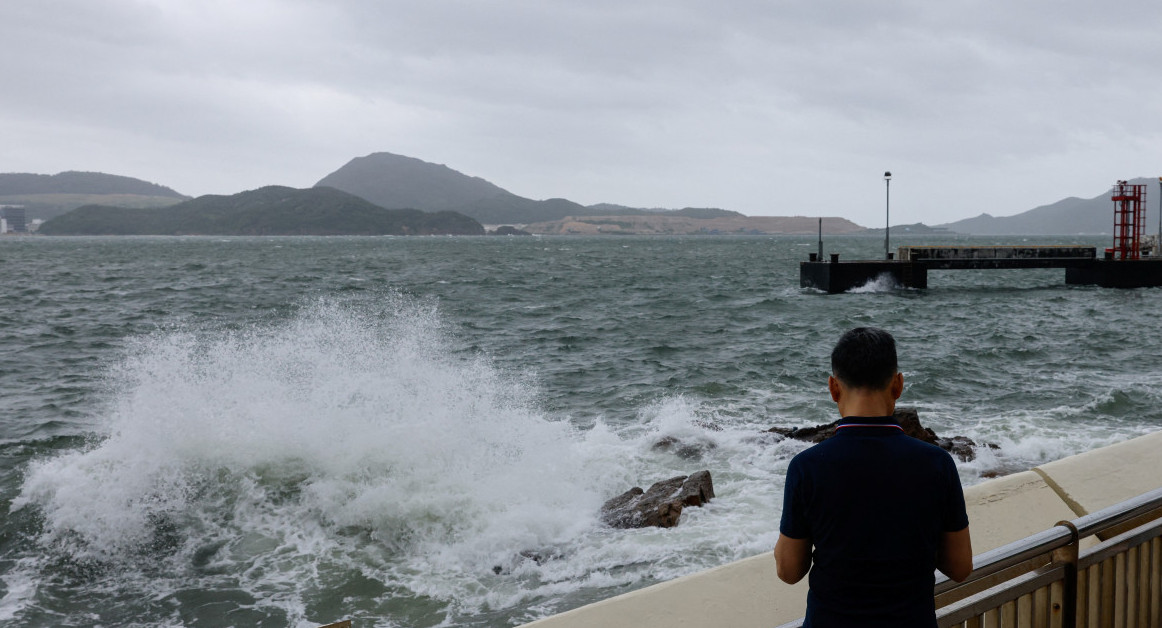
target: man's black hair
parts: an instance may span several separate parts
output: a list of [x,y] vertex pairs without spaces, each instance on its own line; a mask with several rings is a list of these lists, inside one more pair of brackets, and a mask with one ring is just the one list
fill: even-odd
[[870,327],[862,327],[849,330],[838,341],[831,354],[832,374],[848,387],[878,390],[887,387],[898,370],[897,356],[895,341],[891,334],[881,329]]

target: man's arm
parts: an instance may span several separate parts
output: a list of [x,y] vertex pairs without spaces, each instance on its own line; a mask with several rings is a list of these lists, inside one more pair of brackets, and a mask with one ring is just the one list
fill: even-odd
[[937,555],[937,568],[951,579],[958,582],[964,581],[970,574],[973,568],[973,556],[969,529],[966,525],[964,529],[954,532],[944,532],[941,537]]
[[810,538],[796,539],[780,534],[774,549],[778,577],[783,581],[789,584],[794,584],[800,581],[809,571],[811,564],[811,542]]

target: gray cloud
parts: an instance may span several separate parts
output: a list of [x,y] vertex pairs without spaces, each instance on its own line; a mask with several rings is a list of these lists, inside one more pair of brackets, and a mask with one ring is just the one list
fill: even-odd
[[0,101],[0,171],[99,170],[154,180],[190,194],[234,192],[270,183],[307,186],[357,155],[384,150],[436,161],[531,197],[564,196],[585,203],[607,201],[649,206],[715,205],[754,214],[839,214],[868,225],[882,221],[882,171],[893,170],[893,215],[901,221],[945,222],[985,211],[1006,215],[1070,195],[1094,195],[1119,178],[1153,175],[1158,169],[1159,90],[1150,78],[1162,55],[1152,41],[1162,29],[1162,10],[1147,2],[1123,3],[1116,12],[1091,2],[799,2],[523,2],[440,2],[260,0],[243,3],[172,0],[52,0],[0,6],[0,69],[6,94]]

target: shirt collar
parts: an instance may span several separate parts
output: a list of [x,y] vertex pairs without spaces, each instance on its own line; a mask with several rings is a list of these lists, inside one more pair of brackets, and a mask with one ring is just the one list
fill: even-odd
[[840,428],[849,427],[880,427],[895,428],[902,431],[902,427],[898,423],[893,416],[868,417],[856,416],[843,417],[836,425],[837,432]]

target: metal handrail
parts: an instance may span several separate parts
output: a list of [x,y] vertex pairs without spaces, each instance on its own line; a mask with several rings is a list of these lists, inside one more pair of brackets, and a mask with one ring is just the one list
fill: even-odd
[[1010,601],[1063,578],[1065,571],[1064,565],[1047,565],[1016,577],[996,586],[939,609],[940,620],[945,623],[958,624],[998,606],[1004,602]]
[[1101,510],[1095,513],[1075,519],[1072,523],[1076,526],[1081,537],[1089,536],[1128,522],[1153,511],[1162,508],[1162,487]]
[[1099,563],[1159,535],[1162,530],[1162,519],[1157,519],[1109,539],[1089,549],[1079,558],[1078,569],[1084,569]]
[[973,570],[969,578],[962,582],[957,582],[938,572],[934,588],[934,594],[939,595],[1032,560],[1050,553],[1069,544],[1072,537],[1071,531],[1059,525],[975,556],[973,560]]
[[[965,591],[964,597],[948,603],[943,608],[956,607],[953,612],[957,612],[967,605],[975,605],[985,596],[994,597],[1004,584],[991,585],[984,580],[1003,572],[1044,558],[1044,564],[1035,565],[1002,581],[1031,580],[1030,572],[1038,572],[1037,581],[1050,570],[1044,566],[1052,562],[1051,556],[1053,552],[1069,546],[1078,539],[1092,536],[1130,522],[1156,511],[1162,510],[1162,487],[1142,494],[1088,515],[1081,516],[1069,522],[1061,522],[1053,527],[1000,547],[975,556],[973,572],[964,582],[955,582],[938,572],[934,587],[934,596],[954,594],[960,591]],[[777,628],[801,628],[803,618],[783,624]]]

